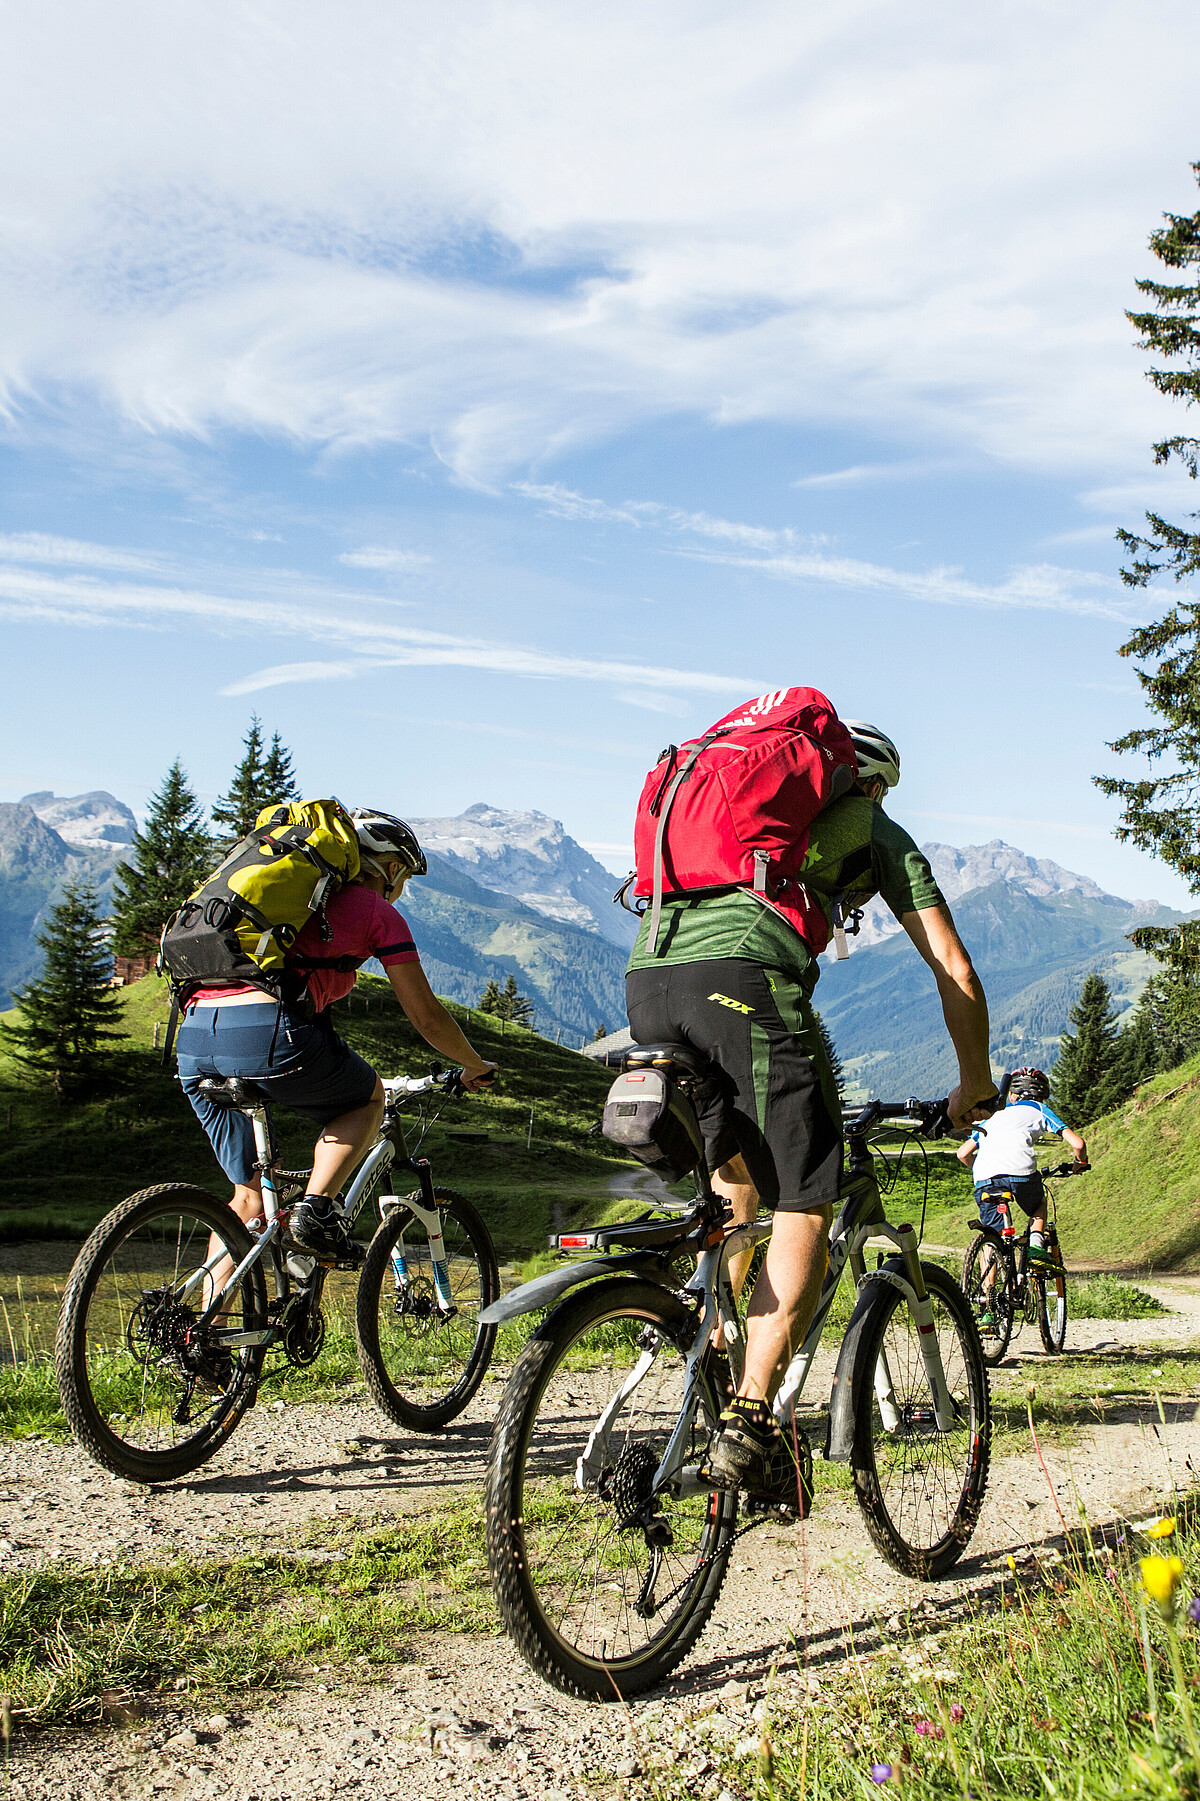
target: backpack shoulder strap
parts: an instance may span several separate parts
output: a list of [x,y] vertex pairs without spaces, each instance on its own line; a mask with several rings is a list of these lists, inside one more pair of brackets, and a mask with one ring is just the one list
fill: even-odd
[[663,847],[668,819],[678,789],[689,776],[700,755],[712,743],[732,728],[722,726],[712,730],[699,740],[672,780],[663,797],[656,830],[653,857],[653,889],[649,928],[649,949],[652,956],[657,954],[663,895]]

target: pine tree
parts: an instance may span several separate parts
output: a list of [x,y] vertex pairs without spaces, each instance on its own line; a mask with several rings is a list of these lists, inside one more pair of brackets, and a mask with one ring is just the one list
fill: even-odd
[[[1179,600],[1163,617],[1133,632],[1118,653],[1144,664],[1134,670],[1147,702],[1161,723],[1132,731],[1108,746],[1117,753],[1144,755],[1151,768],[1143,779],[1094,778],[1103,793],[1119,798],[1124,808],[1115,835],[1157,855],[1186,879],[1192,892],[1200,894],[1200,602]],[[1190,405],[1200,401],[1200,248],[1200,214],[1166,216],[1166,226],[1150,235],[1150,248],[1165,269],[1183,271],[1193,278],[1174,283],[1145,279],[1136,284],[1154,310],[1126,314],[1140,335],[1141,347],[1179,365],[1174,368],[1151,367],[1148,377],[1159,392]],[[1144,587],[1164,572],[1180,583],[1200,569],[1200,513],[1190,514],[1182,526],[1147,511],[1145,535],[1122,530],[1116,535],[1132,561],[1120,572],[1127,586]],[[1189,922],[1174,928],[1141,927],[1129,936],[1163,963],[1161,1000],[1170,989],[1169,1008],[1182,1028],[1200,998],[1200,924]],[[1193,480],[1200,476],[1200,438],[1174,435],[1153,445],[1155,463],[1179,462]],[[1167,760],[1167,773],[1156,772],[1162,758]],[[1191,166],[1200,180],[1200,162]]]
[[206,876],[214,862],[214,848],[200,808],[179,759],[174,760],[159,791],[152,798],[144,828],[134,834],[128,860],[118,867],[114,884],[113,917],[113,946],[118,955],[133,957],[151,954],[156,948],[163,925]]
[[478,1004],[479,1011],[492,1015],[506,1022],[518,1023],[532,1028],[535,1016],[534,1002],[519,991],[515,976],[509,974],[503,989],[494,977],[487,983]]
[[1130,1092],[1165,1067],[1160,1060],[1163,1053],[1161,1026],[1155,1019],[1154,1002],[1152,986],[1148,986],[1143,992],[1128,1022],[1121,1030],[1119,1042],[1125,1061],[1125,1066]]
[[602,1021],[596,1028],[593,1033],[592,1038],[592,1043],[599,1043],[609,1035],[607,1025]]
[[117,993],[110,986],[112,963],[95,889],[88,880],[68,883],[36,939],[43,953],[43,974],[15,996],[21,1011],[21,1022],[3,1027],[12,1055],[25,1066],[51,1078],[60,1105],[91,1088],[104,1072],[107,1061],[104,1045],[127,1035],[118,1028],[120,1009]]
[[212,808],[212,821],[215,826],[222,828],[221,849],[227,849],[251,831],[261,810],[273,797],[265,791],[265,769],[261,721],[253,714],[244,742],[244,753],[236,768],[229,790]]
[[820,1014],[814,1009],[814,1017],[835,1083],[839,1100],[844,1100],[845,1073],[833,1039]]
[[1074,1032],[1061,1035],[1060,1051],[1051,1075],[1051,1103],[1055,1111],[1072,1127],[1081,1128],[1126,1100],[1132,1086],[1125,1046],[1121,1043],[1108,985],[1095,971],[1085,978],[1079,997],[1069,1016]]
[[281,803],[299,800],[302,796],[294,771],[291,751],[282,743],[279,733],[275,732],[268,752],[262,766],[262,787],[266,798],[262,804]]
[[502,996],[498,981],[493,977],[487,982],[478,1002],[478,1011],[494,1016],[500,1016],[502,1004]]

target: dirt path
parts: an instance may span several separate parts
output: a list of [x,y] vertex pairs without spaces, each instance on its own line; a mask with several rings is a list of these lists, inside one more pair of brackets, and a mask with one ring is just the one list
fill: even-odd
[[[898,1577],[873,1552],[851,1495],[824,1490],[812,1521],[786,1530],[767,1525],[737,1546],[721,1600],[697,1650],[668,1690],[628,1711],[570,1702],[529,1674],[504,1637],[420,1639],[421,1663],[397,1668],[382,1684],[349,1695],[336,1678],[219,1717],[167,1708],[133,1729],[17,1736],[9,1771],[13,1801],[185,1794],[231,1801],[284,1801],[369,1790],[378,1801],[440,1801],[451,1782],[461,1796],[504,1798],[610,1795],[634,1789],[649,1748],[674,1743],[693,1794],[717,1796],[717,1780],[707,1750],[714,1735],[734,1743],[752,1736],[770,1670],[778,1662],[772,1707],[796,1708],[826,1665],[841,1661],[850,1632],[861,1650],[900,1626],[898,1615],[912,1608],[926,1619],[921,1643],[936,1650],[938,1624],[953,1620],[967,1594],[995,1592],[1011,1555],[1021,1560],[1060,1531],[1059,1513],[1083,1501],[1093,1522],[1148,1508],[1172,1487],[1192,1485],[1186,1459],[1200,1465],[1200,1414],[1191,1399],[1165,1400],[1166,1426],[1152,1405],[1134,1405],[1066,1453],[1048,1453],[1054,1498],[1031,1452],[995,1462],[981,1526],[954,1578],[930,1588]],[[481,1479],[497,1389],[488,1383],[463,1422],[436,1440],[401,1436],[364,1401],[333,1407],[262,1408],[254,1412],[220,1457],[180,1488],[144,1491],[96,1472],[74,1448],[41,1441],[0,1444],[0,1560],[8,1570],[58,1557],[92,1563],[114,1557],[159,1560],[176,1552],[223,1554],[293,1542],[314,1515],[420,1511],[432,1497]],[[1072,1324],[1071,1352],[1187,1342],[1200,1312],[1200,1290],[1154,1284],[1174,1318]],[[1009,1362],[1033,1369],[1043,1358],[1030,1344]]]

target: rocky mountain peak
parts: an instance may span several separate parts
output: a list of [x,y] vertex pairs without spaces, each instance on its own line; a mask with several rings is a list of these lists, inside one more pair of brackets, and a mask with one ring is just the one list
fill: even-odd
[[130,808],[107,791],[92,791],[73,797],[56,797],[52,791],[36,791],[25,796],[19,804],[30,809],[68,845],[89,849],[114,848],[131,844],[137,820]]
[[480,801],[456,816],[412,820],[423,846],[489,889],[511,895],[542,915],[593,932],[626,949],[636,933],[636,920],[611,904],[614,877],[565,831],[562,823],[538,811],[501,809]]
[[980,846],[956,847],[935,842],[927,843],[921,847],[947,900],[952,902],[961,896],[1001,879],[1038,898],[1064,893],[1078,893],[1089,899],[1105,899],[1105,892],[1090,878],[1065,869],[1051,860],[1032,857],[997,838]]

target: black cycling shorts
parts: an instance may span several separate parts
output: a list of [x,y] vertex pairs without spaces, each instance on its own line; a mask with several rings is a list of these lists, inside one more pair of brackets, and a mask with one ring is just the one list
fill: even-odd
[[627,1010],[633,1037],[638,1044],[681,1040],[711,1058],[719,1071],[695,1096],[711,1172],[740,1152],[763,1204],[782,1211],[801,1211],[836,1205],[842,1164],[842,1137],[836,1088],[807,996],[795,980],[743,959],[722,959],[627,972]]

